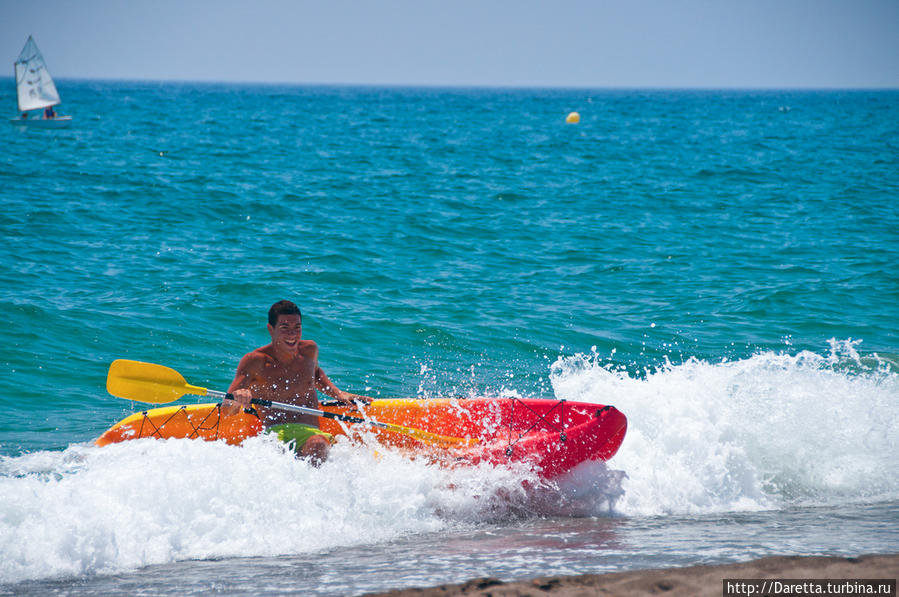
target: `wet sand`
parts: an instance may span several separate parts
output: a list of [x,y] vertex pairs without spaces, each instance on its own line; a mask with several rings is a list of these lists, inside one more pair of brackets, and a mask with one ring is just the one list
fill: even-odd
[[899,554],[889,555],[866,555],[855,558],[782,556],[765,558],[738,564],[699,566],[602,574],[593,575],[541,577],[524,581],[505,582],[490,578],[475,579],[461,584],[397,590],[369,595],[368,597],[444,597],[462,596],[491,597],[515,597],[551,595],[557,597],[626,597],[646,595],[687,596],[723,596],[723,579],[765,579],[774,580],[797,579],[896,579],[899,575]]

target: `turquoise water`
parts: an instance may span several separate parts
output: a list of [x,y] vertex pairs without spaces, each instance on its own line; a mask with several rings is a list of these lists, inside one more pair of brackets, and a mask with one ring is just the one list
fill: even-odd
[[[230,543],[225,528],[209,534],[182,531],[203,509],[191,500],[224,500],[228,485],[191,497],[193,470],[145,487],[150,499],[187,510],[163,530],[164,548],[131,550],[96,511],[113,499],[112,521],[134,520],[133,494],[115,485],[103,500],[90,489],[144,465],[155,479],[166,448],[143,445],[105,452],[88,446],[108,425],[142,407],[107,395],[104,376],[112,359],[127,358],[171,365],[196,384],[224,390],[241,355],[266,342],[265,311],[281,297],[296,301],[304,312],[304,335],[320,343],[322,368],[343,390],[386,397],[518,394],[613,403],[630,418],[629,436],[609,468],[570,482],[596,490],[593,502],[564,510],[608,524],[609,498],[589,477],[618,480],[611,514],[639,526],[651,517],[699,516],[693,541],[701,543],[710,516],[749,511],[781,512],[871,503],[881,521],[864,549],[899,551],[893,529],[899,497],[899,325],[899,92],[505,90],[296,87],[64,81],[58,85],[74,126],[64,131],[0,130],[5,150],[0,161],[0,347],[0,449],[5,512],[0,512],[3,559],[17,563],[3,581],[105,577],[146,566],[241,556],[324,558],[329,550],[410,540],[410,551],[431,550],[434,574],[445,569],[432,533],[482,533],[485,519],[504,533],[522,523],[520,503],[509,523],[470,504],[458,511],[455,497],[420,488],[446,482],[441,473],[391,461],[366,486],[347,489],[338,471],[283,470],[275,448],[179,447],[201,467],[226,460],[269,472],[273,482],[343,486],[352,510],[386,478],[417,478],[422,483],[382,496],[381,507],[401,511],[417,495],[410,523],[374,514],[342,543],[274,539],[260,523],[244,519],[234,527],[256,541]],[[815,536],[758,546],[752,553],[852,553],[845,541]],[[675,565],[690,558],[649,558],[624,547],[621,566]],[[72,497],[87,499],[84,528],[53,531],[76,513],[63,505]],[[38,533],[34,550],[57,554],[53,564],[40,564],[12,542]],[[479,492],[518,485],[484,472]],[[316,518],[340,526],[344,514],[317,503]],[[12,81],[5,79],[0,104],[15,108]],[[49,512],[30,522],[26,496]],[[599,569],[588,560],[576,559],[574,572]],[[581,112],[580,125],[564,124],[571,110]],[[346,468],[361,455],[337,453]],[[321,594],[350,590],[334,581]],[[748,553],[736,549],[718,559],[738,559]]]

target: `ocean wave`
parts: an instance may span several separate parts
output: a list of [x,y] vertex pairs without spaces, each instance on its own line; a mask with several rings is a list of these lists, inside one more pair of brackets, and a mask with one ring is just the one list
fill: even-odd
[[858,341],[831,341],[827,353],[762,351],[746,359],[711,361],[690,358],[679,365],[666,364],[637,375],[594,352],[559,359],[553,364],[551,381],[558,398],[613,404],[628,416],[629,432],[617,456],[608,464],[626,473],[617,510],[626,515],[659,515],[771,509],[801,505],[822,505],[895,499],[899,496],[899,436],[893,423],[899,415],[899,377],[890,358],[858,354]]

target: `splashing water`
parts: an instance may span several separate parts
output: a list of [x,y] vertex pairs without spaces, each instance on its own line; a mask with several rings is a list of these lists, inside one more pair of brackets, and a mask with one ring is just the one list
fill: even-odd
[[893,422],[899,418],[899,377],[885,358],[858,356],[857,341],[833,342],[827,357],[805,351],[794,355],[764,351],[744,360],[712,362],[692,359],[678,365],[667,364],[638,377],[601,359],[596,353],[559,359],[552,367],[552,383],[558,398],[613,404],[629,416],[629,430],[623,446],[610,464],[625,471],[624,495],[617,505],[619,512],[630,515],[678,514],[770,509],[793,505],[823,505],[897,498],[899,494],[899,438]]
[[0,582],[112,572],[179,560],[306,553],[342,546],[376,543],[415,533],[428,533],[494,516],[525,499],[522,481],[538,482],[529,470],[485,467],[441,468],[387,449],[371,449],[338,442],[328,462],[319,470],[296,458],[268,435],[245,441],[241,447],[187,440],[138,440],[101,448],[74,446],[62,452],[42,452],[0,460],[0,555],[4,562]]

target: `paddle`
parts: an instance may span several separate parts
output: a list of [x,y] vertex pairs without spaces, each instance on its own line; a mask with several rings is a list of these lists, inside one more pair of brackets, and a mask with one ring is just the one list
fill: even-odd
[[[107,392],[118,397],[147,403],[162,404],[174,401],[186,394],[211,397],[222,400],[232,398],[231,394],[188,384],[182,375],[173,369],[160,365],[130,360],[118,359],[111,364],[107,379]],[[253,399],[251,403],[282,410],[333,419],[355,424],[363,424],[404,434],[426,442],[448,445],[476,444],[477,440],[439,435],[425,431],[316,409],[260,399]]]

